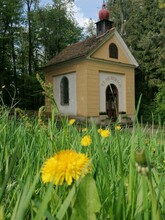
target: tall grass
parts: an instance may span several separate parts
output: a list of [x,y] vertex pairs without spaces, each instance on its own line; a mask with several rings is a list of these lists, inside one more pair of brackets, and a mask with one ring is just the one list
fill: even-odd
[[[81,217],[77,218],[72,216],[74,202],[78,201],[80,212],[82,212],[81,206],[85,206],[85,202],[92,201],[89,206],[92,210],[92,204],[96,204],[95,194],[98,193],[101,207],[97,206],[95,215],[90,214],[90,210],[88,210],[88,219],[109,220],[154,220],[165,219],[165,132],[164,128],[160,126],[157,130],[153,130],[147,127],[143,127],[136,123],[132,129],[126,128],[119,131],[109,128],[112,134],[106,138],[102,138],[97,131],[98,127],[94,124],[86,124],[87,131],[82,132],[82,126],[75,124],[69,127],[68,120],[64,118],[60,127],[54,115],[45,122],[46,128],[42,124],[38,122],[38,118],[19,117],[15,114],[10,117],[7,109],[1,109],[0,114],[0,215],[0,219],[24,220],[32,219],[36,220],[43,219],[55,220],[59,219],[70,220],[76,219],[81,220]],[[88,187],[81,187],[84,191],[84,195],[79,192],[80,184],[83,179],[76,182],[69,186],[65,184],[61,186],[53,186],[53,184],[43,184],[41,180],[41,168],[46,159],[63,149],[72,149],[82,153],[88,154],[91,159],[93,165],[91,175],[88,179]],[[136,168],[135,153],[137,149],[144,150],[149,171],[146,176],[137,172]],[[82,138],[85,134],[89,134],[92,139],[92,144],[88,147],[83,147],[80,143]],[[91,196],[89,187],[94,188],[96,184],[96,188]]]

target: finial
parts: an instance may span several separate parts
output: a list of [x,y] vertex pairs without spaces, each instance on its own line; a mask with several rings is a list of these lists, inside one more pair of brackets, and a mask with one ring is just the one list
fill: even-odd
[[102,8],[105,8],[106,6],[105,0],[103,0]]
[[103,3],[102,8],[99,12],[99,19],[102,20],[104,19],[109,20],[110,12],[109,11],[106,7],[105,0],[103,0]]

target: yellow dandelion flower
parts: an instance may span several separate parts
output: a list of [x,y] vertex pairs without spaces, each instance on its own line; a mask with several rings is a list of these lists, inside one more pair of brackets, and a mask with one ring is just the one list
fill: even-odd
[[65,182],[69,185],[71,185],[73,181],[79,179],[80,176],[84,176],[86,174],[91,171],[91,166],[90,159],[84,154],[75,152],[74,150],[68,150],[63,150],[59,152],[52,157],[47,160],[44,164],[41,171],[42,175],[42,179],[43,183],[54,182],[55,185],[61,185]]
[[69,125],[73,125],[74,124],[76,120],[74,119],[70,119],[69,121]]
[[82,132],[86,132],[87,130],[87,128],[82,128]]
[[108,130],[102,130],[100,134],[103,138],[109,137],[110,135],[110,131]]
[[97,130],[100,135],[103,130],[103,129],[100,128],[100,129]]
[[92,143],[92,139],[91,139],[90,135],[86,135],[82,138],[81,143],[81,145],[84,146],[88,146]]
[[119,131],[120,129],[121,131],[121,126],[119,125],[118,124],[115,128],[115,130]]

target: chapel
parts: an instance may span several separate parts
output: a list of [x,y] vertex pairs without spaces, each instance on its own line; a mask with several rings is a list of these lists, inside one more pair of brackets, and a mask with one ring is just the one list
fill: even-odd
[[[99,19],[96,23],[96,35],[88,38],[84,40],[68,46],[48,62],[44,68],[46,83],[50,83],[53,85],[54,97],[60,112],[63,115],[80,119],[91,118],[99,122],[102,114],[111,119],[117,119],[120,114],[125,114],[133,120],[135,112],[135,68],[139,65],[132,54],[110,19],[110,13],[104,2],[98,14]],[[46,105],[47,113],[51,111],[48,100],[46,98]]]

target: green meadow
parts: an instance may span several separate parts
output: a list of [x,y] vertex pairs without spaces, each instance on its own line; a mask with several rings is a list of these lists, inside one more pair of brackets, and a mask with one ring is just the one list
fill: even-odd
[[[160,125],[155,130],[154,126],[142,126],[136,121],[132,128],[127,128],[115,129],[115,125],[112,127],[101,128],[110,132],[107,136],[101,136],[98,130],[100,128],[93,123],[80,123],[76,121],[71,125],[67,118],[58,118],[53,110],[51,117],[46,118],[41,110],[37,117],[29,117],[19,109],[11,115],[7,109],[1,106],[0,115],[0,220],[38,220],[42,219],[53,220],[135,220],[161,220],[165,219],[165,128]],[[46,183],[42,182],[42,169],[44,162],[62,150],[64,151],[69,149],[88,156],[92,165],[87,173],[79,173],[79,178],[73,179],[69,186],[64,178],[62,184]],[[82,145],[82,138],[87,135],[91,138],[91,142],[85,146]]]

